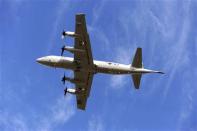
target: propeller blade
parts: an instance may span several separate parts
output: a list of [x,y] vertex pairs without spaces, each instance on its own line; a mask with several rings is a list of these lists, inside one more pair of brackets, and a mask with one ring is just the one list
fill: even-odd
[[63,29],[61,38],[64,39],[65,35],[66,37],[65,29],[64,31]]
[[64,45],[61,49],[61,56],[63,56],[65,46]]
[[66,96],[67,92],[67,86],[64,90],[64,96]]
[[66,79],[65,74],[64,72],[64,76],[63,76],[61,81],[62,81],[65,86],[65,81]]
[[62,34],[61,39],[64,39],[64,36]]

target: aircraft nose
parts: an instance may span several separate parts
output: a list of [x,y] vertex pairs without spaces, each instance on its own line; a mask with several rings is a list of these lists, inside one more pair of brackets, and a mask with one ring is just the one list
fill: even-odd
[[56,60],[54,60],[52,56],[46,56],[38,58],[37,57],[36,62],[38,62],[40,64],[48,66],[52,66],[52,67],[57,63]]
[[43,59],[43,57],[36,59],[36,63],[37,62],[41,64],[42,64],[46,61]]

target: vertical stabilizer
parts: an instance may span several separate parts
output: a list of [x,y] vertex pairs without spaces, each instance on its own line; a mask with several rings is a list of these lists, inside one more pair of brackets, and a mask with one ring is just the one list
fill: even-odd
[[142,59],[142,48],[137,48],[135,55],[133,59],[132,66],[138,68],[143,68]]

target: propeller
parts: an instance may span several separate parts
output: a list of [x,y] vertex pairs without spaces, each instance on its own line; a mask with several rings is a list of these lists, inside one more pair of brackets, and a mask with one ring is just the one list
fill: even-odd
[[64,96],[66,96],[67,92],[67,86],[64,90]]
[[66,45],[62,46],[61,51],[61,56],[63,56],[65,46]]
[[66,35],[65,29],[64,31],[63,29],[61,38],[62,38],[63,40]]
[[62,81],[65,86],[66,76],[65,78],[65,74],[64,72],[64,76],[63,76],[61,81]]

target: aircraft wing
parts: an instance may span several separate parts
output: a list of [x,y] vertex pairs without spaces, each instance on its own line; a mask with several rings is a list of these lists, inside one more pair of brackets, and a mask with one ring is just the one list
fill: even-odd
[[74,74],[75,79],[77,79],[83,82],[81,85],[81,83],[77,84],[76,82],[76,90],[80,90],[85,89],[84,91],[85,92],[79,93],[76,94],[77,104],[77,108],[84,110],[85,110],[87,99],[89,96],[90,91],[93,78],[93,74],[89,72],[83,72],[85,71],[81,72],[81,71],[79,72],[75,71]]
[[74,55],[74,61],[79,61],[79,65],[80,67],[79,71],[75,71],[74,74],[74,79],[76,79],[82,81],[82,85],[81,83],[76,83],[76,90],[86,89],[85,90],[83,93],[78,93],[76,94],[77,100],[77,107],[80,109],[85,110],[87,98],[89,97],[89,93],[90,93],[93,76],[93,74],[87,70],[92,67],[93,67],[93,61],[89,36],[87,32],[85,16],[84,14],[77,14],[76,17],[76,22],[75,33],[80,37],[76,37],[74,41],[75,41],[75,43],[74,48],[77,49],[84,50],[84,52],[75,52]]
[[76,52],[74,55],[74,59],[77,60],[81,61],[82,66],[88,67],[89,66],[93,66],[93,60],[92,55],[90,42],[89,37],[86,26],[85,14],[77,14],[76,17],[76,22],[75,33],[81,37],[76,37],[75,39],[75,43],[74,48],[77,49],[84,50],[84,52],[83,53],[79,52]]

